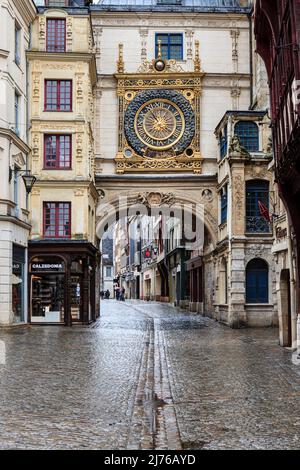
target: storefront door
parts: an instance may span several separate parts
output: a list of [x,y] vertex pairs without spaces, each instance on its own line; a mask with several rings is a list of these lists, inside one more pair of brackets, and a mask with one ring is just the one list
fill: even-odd
[[65,263],[59,258],[44,258],[36,257],[30,264],[30,305],[31,323],[65,323],[65,318],[66,286]]
[[24,302],[25,290],[25,248],[17,245],[13,245],[13,260],[12,283],[12,309],[14,316],[13,323],[20,323],[25,321],[25,306]]
[[71,278],[71,316],[72,322],[79,322],[83,321],[83,279],[81,275],[72,275]]

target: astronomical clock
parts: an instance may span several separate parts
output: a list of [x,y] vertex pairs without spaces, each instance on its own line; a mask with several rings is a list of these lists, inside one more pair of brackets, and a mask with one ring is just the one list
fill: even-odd
[[146,61],[141,66],[136,74],[126,74],[124,70],[123,53],[123,46],[119,44],[119,51],[118,72],[115,76],[118,82],[119,116],[119,132],[118,153],[115,160],[117,173],[138,172],[187,172],[202,173],[202,159],[200,153],[200,110],[201,82],[204,74],[201,70],[199,55],[199,46],[196,42],[196,53],[193,72],[185,72],[174,60],[162,60],[159,46],[158,53],[158,58],[150,62]]

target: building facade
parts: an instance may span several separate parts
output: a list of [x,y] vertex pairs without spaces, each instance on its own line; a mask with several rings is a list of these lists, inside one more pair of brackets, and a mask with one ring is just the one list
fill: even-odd
[[[251,2],[234,0],[159,2],[148,0],[133,1],[103,0],[97,4],[78,0],[61,2],[39,1],[28,52],[30,116],[30,171],[37,180],[30,196],[31,222],[29,261],[29,322],[34,323],[70,324],[92,322],[99,315],[99,290],[113,290],[116,284],[125,289],[127,298],[163,301],[212,317],[232,327],[281,325],[280,342],[285,345],[295,336],[295,328],[286,316],[286,304],[293,315],[293,297],[286,285],[293,282],[294,259],[290,248],[292,236],[279,201],[274,177],[273,152],[269,129],[268,90],[265,84],[266,74],[263,63],[254,53],[255,43],[251,26]],[[105,256],[99,269],[99,239]],[[187,220],[192,228],[192,238],[187,232]],[[112,266],[111,255],[112,248],[116,262]]]
[[30,165],[30,149],[28,145],[28,125],[27,72],[26,51],[29,47],[30,39],[30,24],[35,19],[36,10],[33,1],[14,0],[0,1],[1,36],[0,43],[0,167],[1,178],[0,199],[0,325],[9,325],[27,322],[27,301],[28,241],[30,229],[29,209],[26,188],[22,179]]
[[276,178],[276,186],[284,205],[280,204],[276,226],[274,251],[276,258],[277,286],[279,309],[280,337],[281,345],[296,347],[296,322],[300,312],[299,279],[300,200],[300,177],[299,166],[300,144],[300,101],[299,97],[300,63],[299,43],[300,7],[300,0],[279,0],[275,1],[261,0],[256,0],[254,11],[255,34],[257,45],[257,50],[265,63],[270,89],[272,125],[275,158],[274,167]]
[[94,94],[97,78],[93,36],[88,2],[55,2],[47,1],[44,6],[40,6],[32,28],[32,44],[27,56],[29,62],[31,107],[30,112],[30,143],[32,150],[31,169],[37,180],[31,199],[32,228],[29,255],[30,310],[28,319],[32,323],[53,323],[70,325],[77,322],[86,324],[96,319],[99,314],[99,258],[98,243],[95,231],[96,207],[99,196],[95,186],[94,129]]
[[[272,220],[263,215],[262,207],[271,212],[270,194],[273,190],[273,177],[269,167],[272,157],[269,136],[267,111],[259,100],[265,89],[257,80],[257,104],[253,108],[253,49],[250,2],[178,2],[176,6],[161,2],[134,2],[103,1],[91,7],[96,50],[98,76],[96,108],[96,182],[104,191],[108,207],[126,216],[131,204],[140,204],[146,208],[141,224],[152,236],[142,235],[140,270],[140,294],[144,300],[165,300],[211,316],[233,327],[278,325],[274,269]],[[201,204],[203,211],[204,237],[198,247],[191,247],[182,234],[183,221],[175,217],[151,216],[151,210],[167,206],[169,211],[183,204],[194,206],[191,210],[195,217],[195,207]],[[155,138],[161,130],[151,132],[149,117],[152,102],[162,103],[163,99],[171,104],[167,111],[187,109],[192,121],[183,112],[185,129],[181,135],[180,117],[174,131],[175,141],[162,138],[162,146]],[[134,276],[132,264],[129,259],[123,270]],[[128,198],[119,205],[119,195]],[[130,238],[128,242],[127,257],[130,257]],[[99,225],[104,224],[101,218],[105,212],[100,212]],[[159,236],[163,226],[166,236]]]

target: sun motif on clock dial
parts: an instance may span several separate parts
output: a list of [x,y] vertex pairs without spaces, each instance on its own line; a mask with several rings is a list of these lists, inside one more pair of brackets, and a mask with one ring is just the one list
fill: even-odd
[[163,150],[168,149],[175,145],[181,138],[184,132],[185,126],[183,113],[177,105],[166,99],[159,99],[157,100],[151,100],[143,104],[136,114],[134,126],[138,138],[148,147],[152,149]]
[[190,103],[183,95],[174,90],[145,90],[134,97],[127,107],[124,116],[124,132],[128,145],[139,155],[143,156],[149,148],[158,159],[164,152],[169,151],[174,155],[178,155],[184,152],[191,143],[195,133],[195,115]]

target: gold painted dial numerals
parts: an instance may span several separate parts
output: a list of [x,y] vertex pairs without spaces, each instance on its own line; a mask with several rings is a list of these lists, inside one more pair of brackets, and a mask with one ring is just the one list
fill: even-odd
[[155,150],[165,150],[170,148],[176,144],[181,138],[185,129],[184,115],[178,106],[170,101],[165,99],[147,101],[138,111],[135,120],[135,131],[139,139],[148,147]]

